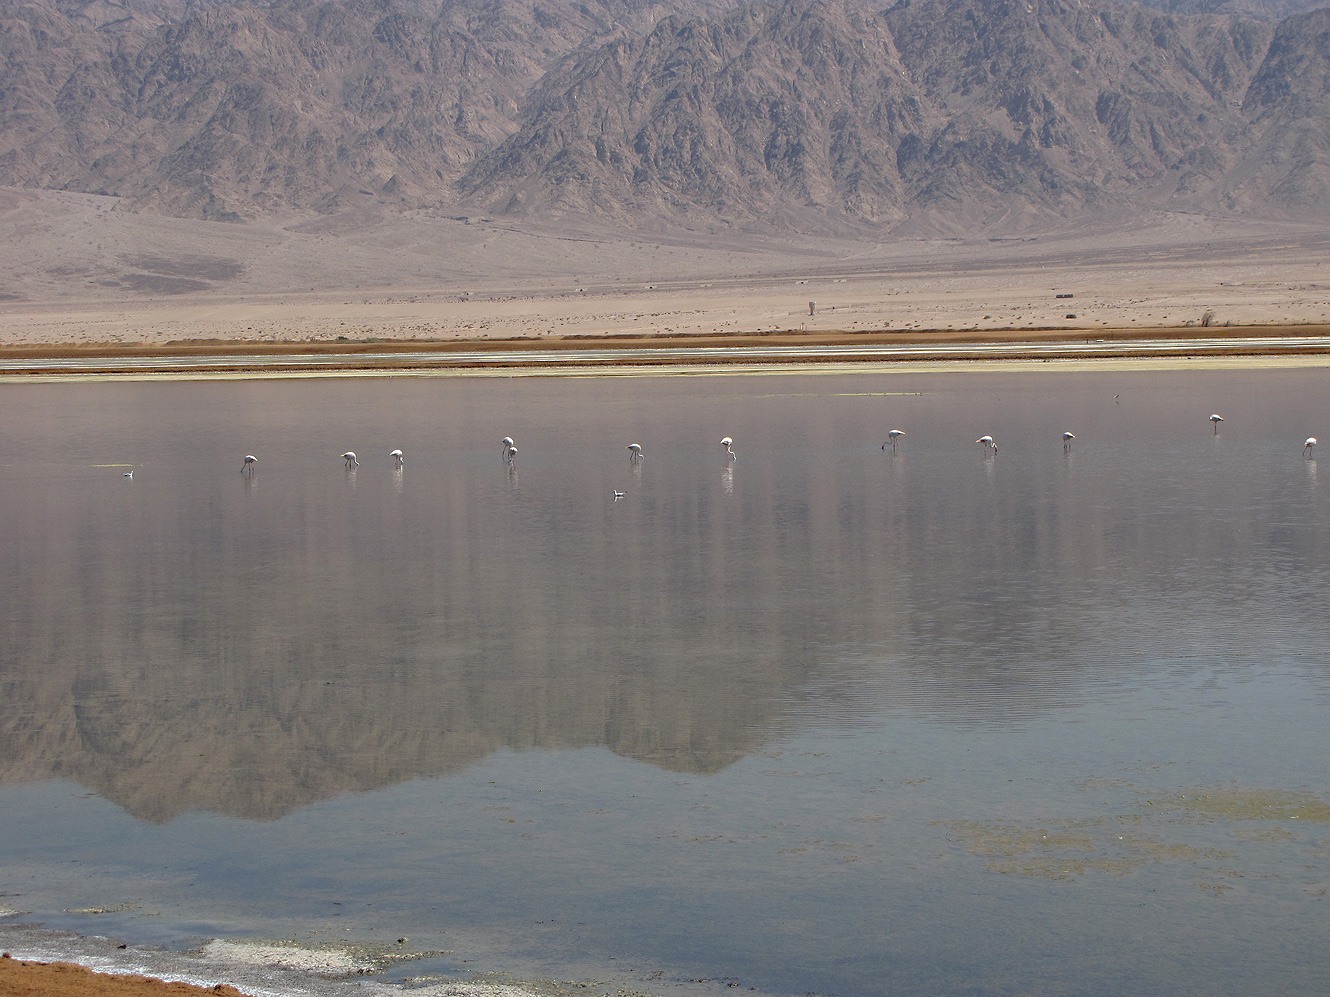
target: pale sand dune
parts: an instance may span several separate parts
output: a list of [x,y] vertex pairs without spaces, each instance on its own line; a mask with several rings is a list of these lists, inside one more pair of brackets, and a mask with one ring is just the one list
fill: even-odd
[[1285,325],[1330,322],[1330,238],[1315,228],[1161,214],[1125,230],[1088,226],[1036,239],[867,242],[719,232],[598,232],[586,221],[555,228],[428,215],[315,218],[242,226],[139,215],[118,210],[115,198],[0,188],[0,345],[161,344],[190,340],[492,340],[565,337],[683,335],[792,330],[823,336],[834,332],[1064,329],[1079,337],[1107,328],[1164,328],[1199,324],[1207,311],[1216,325]]

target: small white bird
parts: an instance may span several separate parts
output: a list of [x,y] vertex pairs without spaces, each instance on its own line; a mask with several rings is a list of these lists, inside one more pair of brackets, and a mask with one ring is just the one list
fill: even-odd
[[345,462],[346,469],[349,469],[358,466],[358,459],[356,453],[352,451],[347,451],[342,456]]
[[727,459],[737,458],[732,448],[733,444],[733,439],[728,436],[721,438],[720,444],[726,448],[727,452]]
[[1308,437],[1304,444],[1304,453],[1309,456],[1313,451],[1318,442],[1317,437]]
[[258,462],[258,458],[253,455],[245,455],[243,459],[242,469],[242,473],[247,471],[252,472],[254,465]]
[[1209,421],[1211,421],[1214,426],[1214,431],[1217,436],[1218,424],[1223,421],[1224,421],[1222,416],[1218,414],[1211,414],[1209,417]]
[[628,444],[626,448],[631,452],[630,457],[631,460],[637,460],[643,458],[643,449],[638,443]]
[[395,449],[388,454],[395,459],[395,463],[398,468],[402,467],[404,462],[404,452],[400,449]]
[[974,441],[991,449],[993,453],[997,453],[997,447],[993,437],[989,435],[985,435]]
[[616,490],[613,490],[612,494],[615,501],[625,496],[624,492]]
[[1063,433],[1062,436],[1064,443],[1064,451],[1069,451],[1071,447],[1071,441],[1075,439],[1075,435],[1069,431]]
[[897,429],[893,429],[888,432],[888,441],[881,446],[884,451],[889,443],[895,451],[897,443],[899,437],[905,435],[905,431]]
[[125,472],[123,474],[124,477],[132,479],[133,477],[133,471]]

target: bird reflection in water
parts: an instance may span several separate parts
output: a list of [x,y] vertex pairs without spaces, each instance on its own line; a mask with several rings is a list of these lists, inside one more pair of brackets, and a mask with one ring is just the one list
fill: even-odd
[[723,471],[721,476],[723,493],[728,496],[733,494],[734,480],[734,462],[729,462]]
[[246,494],[252,493],[256,486],[256,478],[255,471],[258,458],[251,454],[246,454],[243,459],[241,471],[242,479],[244,481]]

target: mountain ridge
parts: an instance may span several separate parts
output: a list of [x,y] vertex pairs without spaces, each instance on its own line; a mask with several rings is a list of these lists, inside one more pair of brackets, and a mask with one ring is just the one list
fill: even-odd
[[620,0],[279,0],[218,6],[157,0],[35,0],[0,15],[0,184],[116,194],[132,209],[213,220],[346,212],[368,204],[484,211],[554,218],[576,214],[642,227],[677,222],[718,229],[1029,231],[1085,215],[1124,216],[1163,208],[1303,219],[1330,211],[1330,10],[1323,8],[1267,19],[1227,13],[1177,15],[1135,4],[1068,0],[903,0],[883,9],[851,0],[649,4]]

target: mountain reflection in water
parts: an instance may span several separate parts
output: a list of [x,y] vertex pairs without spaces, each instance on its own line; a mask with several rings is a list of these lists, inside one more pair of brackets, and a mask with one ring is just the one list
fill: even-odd
[[[5,386],[0,574],[4,657],[0,667],[0,783],[71,778],[147,821],[166,821],[191,808],[270,820],[320,798],[458,771],[496,751],[597,746],[677,772],[717,773],[790,728],[898,709],[961,723],[1016,724],[1140,675],[1143,658],[1298,648],[1303,623],[1327,610],[1325,500],[1301,455],[1327,377],[1326,373],[804,376],[494,381],[437,380]],[[499,438],[513,434],[521,450],[513,469],[498,456]],[[971,444],[981,430],[1002,441],[996,458]],[[896,453],[879,446],[897,424],[909,432]],[[261,457],[252,480],[236,472],[248,452]],[[340,454],[350,446],[362,456],[360,468],[345,472]],[[731,466],[716,442],[727,434],[741,456]],[[646,458],[630,466],[623,445],[642,441]],[[1205,417],[1218,407],[1227,419],[1216,437]],[[409,459],[399,475],[387,453],[399,446]],[[1075,429],[1077,448],[1064,454],[1060,433]]]

